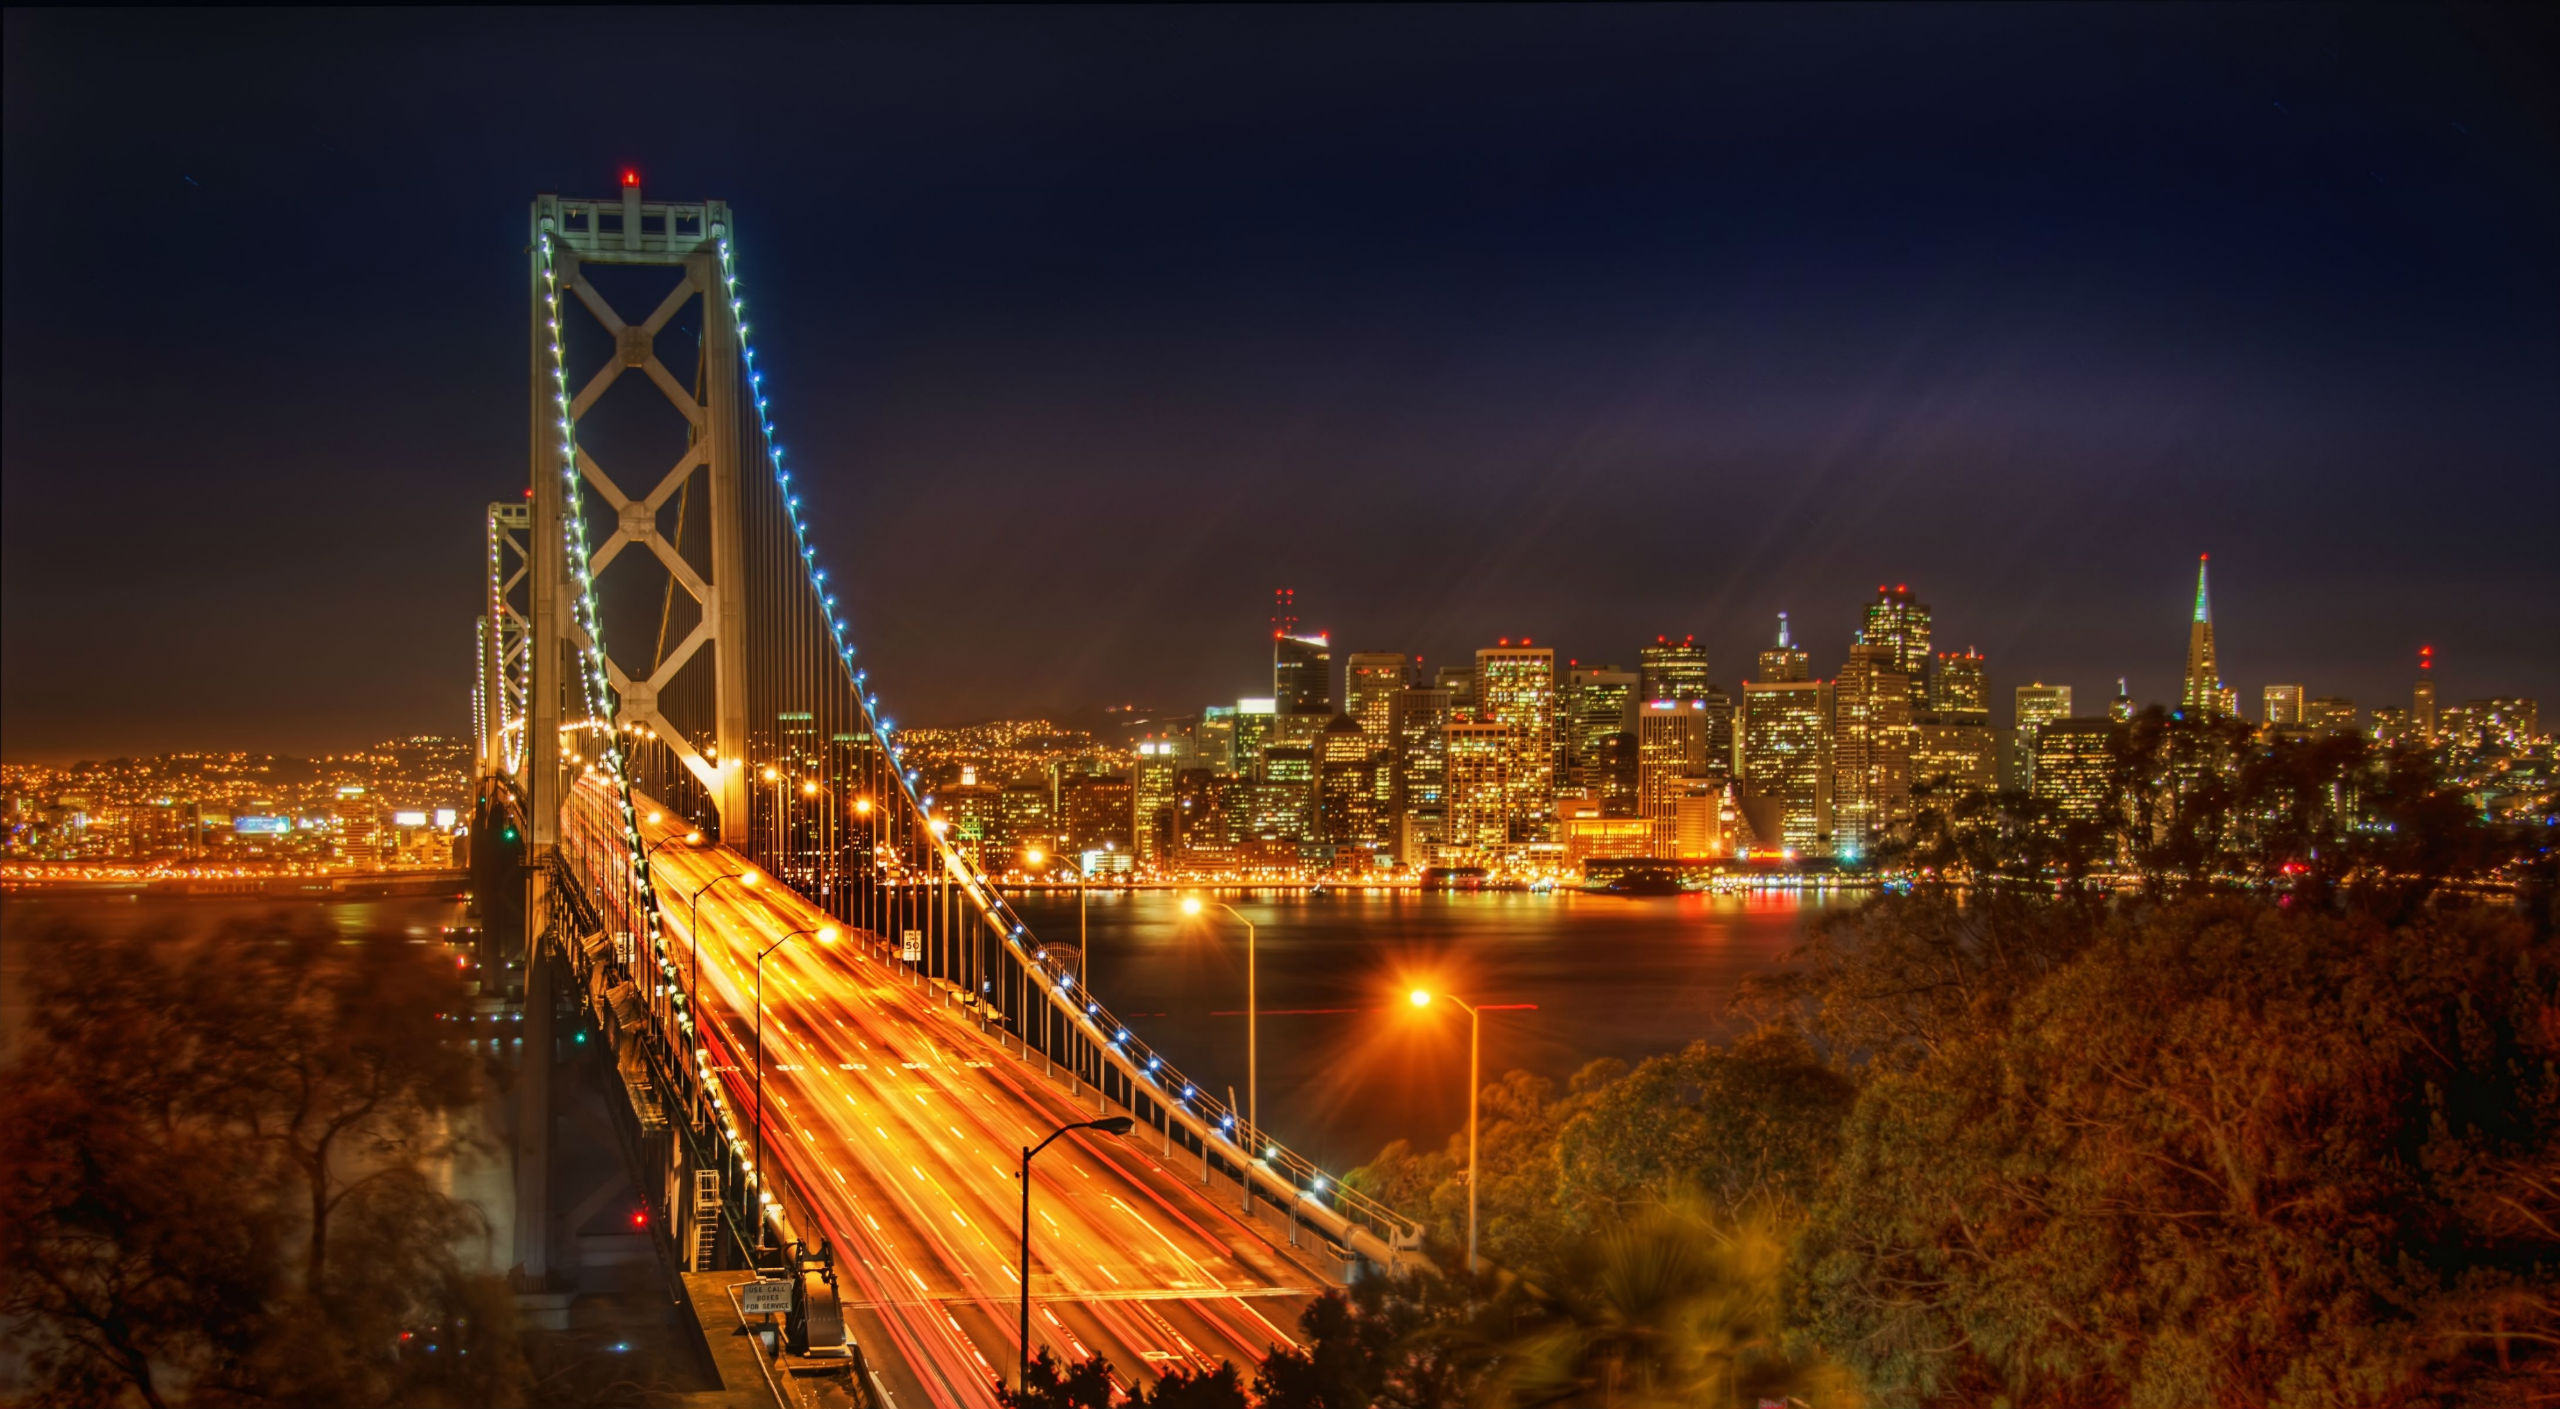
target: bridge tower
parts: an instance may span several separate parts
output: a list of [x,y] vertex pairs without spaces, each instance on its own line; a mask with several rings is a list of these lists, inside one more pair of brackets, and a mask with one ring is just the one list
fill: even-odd
[[[746,808],[747,719],[740,476],[754,422],[740,415],[740,401],[754,393],[743,361],[736,309],[723,294],[718,249],[731,232],[726,203],[644,203],[635,173],[626,173],[618,203],[543,196],[534,203],[530,274],[531,660],[524,760],[535,863],[556,843],[560,806],[583,760],[596,757],[600,727],[642,732],[673,753],[709,797],[725,836],[743,826]],[[580,702],[578,655],[595,648],[595,625],[579,619],[577,587],[634,550],[653,558],[664,590],[654,651],[635,655],[647,632],[606,632],[601,663],[612,699]],[[570,391],[576,465],[566,466],[557,394],[565,344],[607,340],[596,369]],[[570,561],[587,506],[571,496],[592,496],[604,532],[581,563]],[[659,355],[688,341],[694,365],[681,381]],[[660,271],[659,280],[611,282],[605,271]],[[607,289],[622,297],[657,295],[645,310],[616,306]],[[693,621],[672,643],[667,628],[681,614]]]

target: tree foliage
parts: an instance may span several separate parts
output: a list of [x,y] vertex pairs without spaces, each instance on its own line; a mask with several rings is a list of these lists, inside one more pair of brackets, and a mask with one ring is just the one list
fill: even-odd
[[30,1386],[44,1403],[490,1403],[514,1392],[522,1366],[506,1289],[463,1268],[454,1249],[479,1216],[430,1185],[425,1161],[450,1152],[447,1117],[476,1099],[478,1074],[439,1020],[462,1000],[453,971],[429,948],[280,920],[231,924],[197,938],[162,932],[107,937],[68,927],[30,939],[29,1024],[0,1088],[0,1311],[21,1338]]

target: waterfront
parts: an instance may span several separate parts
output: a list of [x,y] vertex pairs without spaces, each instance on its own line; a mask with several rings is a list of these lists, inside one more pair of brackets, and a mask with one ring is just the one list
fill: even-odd
[[[1418,1012],[1404,998],[1415,985],[1443,988],[1479,1005],[1535,1003],[1535,1010],[1486,1013],[1483,1062],[1487,1080],[1516,1067],[1562,1082],[1594,1058],[1638,1059],[1737,1029],[1730,1003],[1746,979],[1782,964],[1810,915],[1863,898],[1781,890],[1628,899],[1572,893],[1429,893],[1409,891],[1233,894],[1221,897],[1257,924],[1260,959],[1262,1117],[1265,1128],[1331,1169],[1350,1169],[1396,1137],[1434,1146],[1464,1120],[1466,1019],[1446,1005]],[[1244,928],[1221,910],[1186,918],[1175,891],[1095,891],[1088,902],[1095,977],[1102,1000],[1197,1083],[1218,1093],[1245,1086]],[[1077,899],[1072,891],[1019,893],[1019,908],[1045,941],[1070,942],[1077,931]]]

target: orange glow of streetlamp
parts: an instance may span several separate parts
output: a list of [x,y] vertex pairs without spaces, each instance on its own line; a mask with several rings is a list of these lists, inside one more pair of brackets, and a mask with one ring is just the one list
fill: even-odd
[[819,785],[813,779],[802,782],[801,789],[804,796],[815,796],[820,790]]
[[761,774],[763,780],[769,782],[776,781],[779,776],[777,770],[771,767],[765,767]]
[[1185,896],[1181,903],[1181,912],[1188,916],[1198,916],[1202,911],[1202,903],[1197,897]]
[[865,797],[856,799],[853,810],[858,814],[868,815],[872,810],[872,804],[870,798]]
[[1426,990],[1418,988],[1411,991],[1409,998],[1412,1005],[1419,1008],[1428,1006],[1432,1000],[1432,995]]

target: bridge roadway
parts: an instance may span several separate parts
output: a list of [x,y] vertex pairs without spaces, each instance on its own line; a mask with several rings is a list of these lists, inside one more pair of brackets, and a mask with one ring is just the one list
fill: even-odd
[[[868,936],[859,933],[828,946],[802,934],[764,963],[765,1161],[786,1171],[836,1252],[849,1327],[885,1378],[898,1407],[993,1405],[996,1375],[1010,1382],[1016,1362],[1020,1151],[1062,1124],[1096,1117],[1089,1086],[1081,1104],[1024,1064],[933,988],[922,988]],[[1052,1144],[1033,1165],[1032,1336],[1063,1359],[1104,1354],[1124,1385],[1182,1363],[1205,1368],[1230,1359],[1248,1374],[1271,1347],[1293,1345],[1298,1314],[1323,1285],[1200,1185],[1195,1168],[1168,1167],[1143,1128],[1125,1140],[1081,1131]],[[730,884],[701,896],[700,967],[712,1060],[735,1111],[753,1112],[754,956],[784,935],[832,922],[787,888]],[[652,859],[679,967],[691,962],[686,898],[713,877],[746,869],[735,852],[673,844]]]

